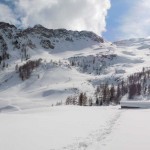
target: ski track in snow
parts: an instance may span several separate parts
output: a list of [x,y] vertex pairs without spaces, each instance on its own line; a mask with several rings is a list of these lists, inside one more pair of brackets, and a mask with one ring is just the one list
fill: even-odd
[[52,150],[91,150],[90,146],[94,145],[95,148],[96,145],[100,145],[105,146],[107,142],[107,138],[115,128],[115,126],[119,120],[119,119],[121,115],[125,110],[118,110],[118,111],[114,117],[110,120],[107,122],[105,126],[100,126],[99,130],[97,130],[92,133],[85,139],[79,139],[81,138],[76,139],[77,142],[70,145],[62,148],[60,149],[49,149]]

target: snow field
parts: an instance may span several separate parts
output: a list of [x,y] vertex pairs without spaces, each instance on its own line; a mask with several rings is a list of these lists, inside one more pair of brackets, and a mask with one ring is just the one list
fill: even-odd
[[119,107],[86,107],[64,106],[53,107],[36,109],[27,110],[11,113],[1,113],[0,116],[1,123],[0,126],[0,148],[4,150],[42,150],[40,149],[47,150],[59,150],[64,149],[71,150],[69,149],[80,150],[85,149],[89,147],[92,143],[96,141],[100,141],[104,138],[111,132],[112,124],[114,123],[120,112]]

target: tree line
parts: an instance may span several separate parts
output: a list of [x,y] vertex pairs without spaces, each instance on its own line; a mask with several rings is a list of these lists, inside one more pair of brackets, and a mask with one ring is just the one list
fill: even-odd
[[87,106],[92,106],[93,105],[93,101],[92,98],[88,98],[86,94],[86,93],[81,92],[80,94],[75,96],[71,96],[67,97],[65,104],[68,105],[72,105]]
[[144,96],[150,96],[150,69],[148,68],[143,68],[142,71],[135,73],[129,76],[128,76],[126,80],[123,80],[116,85],[118,86],[110,85],[107,83],[101,85],[97,87],[95,94],[96,96],[96,105],[108,105],[111,103],[119,104],[123,96],[127,95],[127,98],[130,100],[134,99],[137,96],[143,95]]
[[107,82],[103,84],[101,84],[96,88],[95,93],[93,99],[95,100],[94,104],[92,98],[88,98],[86,95],[86,93],[81,93],[77,96],[71,96],[66,99],[66,103],[67,105],[71,105],[90,106],[95,105],[99,106],[113,104],[119,104],[121,99],[126,95],[129,100],[131,100],[141,95],[144,96],[150,96],[150,68],[143,68],[142,71],[135,73],[127,77],[126,81],[125,79],[116,84],[118,85],[111,84],[111,85]]

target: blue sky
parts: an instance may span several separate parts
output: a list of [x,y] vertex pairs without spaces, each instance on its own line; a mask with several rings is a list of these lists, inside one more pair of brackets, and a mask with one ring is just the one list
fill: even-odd
[[108,11],[108,14],[106,18],[106,29],[107,31],[103,33],[103,36],[108,40],[112,41],[116,39],[118,38],[116,37],[118,37],[120,33],[119,33],[118,29],[121,25],[121,21],[122,19],[128,11],[130,7],[129,2],[128,4],[127,0],[111,0],[111,7]]
[[77,1],[71,0],[13,0],[0,0],[0,21],[4,21],[15,25],[24,28],[26,28],[30,26],[34,26],[36,24],[40,24],[48,28],[64,28],[74,30],[89,30],[103,36],[106,40],[112,41],[130,38],[150,37],[150,27],[149,29],[150,21],[150,0],[75,0]]
[[111,0],[111,7],[108,11],[108,15],[107,15],[106,20],[107,26],[106,24],[106,29],[107,31],[102,35],[106,38],[105,39],[112,41],[125,39],[132,38],[145,38],[150,37],[150,0]]

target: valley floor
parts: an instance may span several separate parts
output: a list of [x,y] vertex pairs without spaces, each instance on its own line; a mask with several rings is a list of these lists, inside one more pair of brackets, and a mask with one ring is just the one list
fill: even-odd
[[56,107],[52,107],[12,112],[10,113],[0,113],[0,149],[5,150],[101,150],[132,150],[134,149],[139,150],[143,149],[148,150],[150,149],[150,141],[149,143],[150,135],[150,116],[149,118],[150,110],[148,109],[122,109],[118,106],[100,107],[88,107],[66,106],[60,106]]

